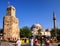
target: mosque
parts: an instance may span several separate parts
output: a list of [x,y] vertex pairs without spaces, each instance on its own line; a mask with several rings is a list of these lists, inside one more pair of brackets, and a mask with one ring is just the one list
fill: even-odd
[[[38,24],[33,24],[31,28],[33,35],[38,35],[38,30],[40,30],[41,34],[47,36],[51,36],[50,29],[45,29],[47,30],[43,29],[42,25]],[[55,33],[56,37],[57,36],[56,29],[56,15],[53,11],[53,26]]]
[[39,24],[33,24],[31,28],[33,35],[34,37],[34,35],[38,35],[38,30],[40,30],[40,33],[43,35],[47,36],[51,36],[50,30],[47,30],[47,31],[43,29],[43,27]]

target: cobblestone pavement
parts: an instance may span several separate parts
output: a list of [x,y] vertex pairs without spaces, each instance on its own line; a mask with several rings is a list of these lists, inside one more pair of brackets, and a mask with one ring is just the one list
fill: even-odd
[[[15,43],[7,42],[1,42],[1,45],[0,46],[15,46]],[[60,44],[60,43],[52,43],[52,44],[49,45],[52,46],[58,46],[58,44]],[[23,45],[24,46],[31,46],[29,45],[25,45],[27,44]],[[39,46],[40,46],[40,45],[39,44]]]
[[58,44],[57,43],[54,43],[50,44],[50,46],[58,46]]
[[1,42],[1,45],[0,46],[16,46],[12,43],[8,42]]

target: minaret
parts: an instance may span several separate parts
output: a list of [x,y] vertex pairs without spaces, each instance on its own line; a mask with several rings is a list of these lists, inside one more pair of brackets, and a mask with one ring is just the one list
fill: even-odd
[[8,6],[6,12],[6,16],[4,16],[3,23],[4,35],[4,40],[10,40],[14,41],[17,40],[20,36],[20,30],[18,24],[18,18],[16,18],[15,13],[16,10],[15,7],[11,6]]
[[55,36],[57,36],[56,27],[56,15],[53,11],[53,22],[54,26]]

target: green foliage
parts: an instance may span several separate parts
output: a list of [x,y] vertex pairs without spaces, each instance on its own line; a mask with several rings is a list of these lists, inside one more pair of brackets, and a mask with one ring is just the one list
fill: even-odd
[[57,36],[59,36],[60,34],[60,29],[57,29]]
[[0,33],[3,33],[3,29],[0,29]]
[[[50,29],[52,30],[49,32],[51,32],[51,36],[55,37],[53,36],[55,36],[55,32],[54,29]],[[57,28],[56,31],[58,37],[60,34],[60,29]]]
[[40,33],[41,30],[39,28],[38,32],[38,36],[40,36],[41,32]]
[[54,29],[51,29],[50,33],[51,31],[51,36],[54,37],[55,36],[55,32]]
[[32,32],[31,32],[30,28],[29,28],[26,26],[20,29],[20,36],[23,37],[28,37],[32,36]]

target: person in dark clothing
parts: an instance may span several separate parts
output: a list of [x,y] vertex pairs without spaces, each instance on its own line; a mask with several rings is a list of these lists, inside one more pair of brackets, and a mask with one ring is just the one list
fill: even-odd
[[44,46],[46,46],[47,42],[46,40],[46,36],[44,36]]
[[42,34],[40,34],[40,43],[41,45],[39,46],[42,46]]
[[60,44],[57,45],[60,46]]

